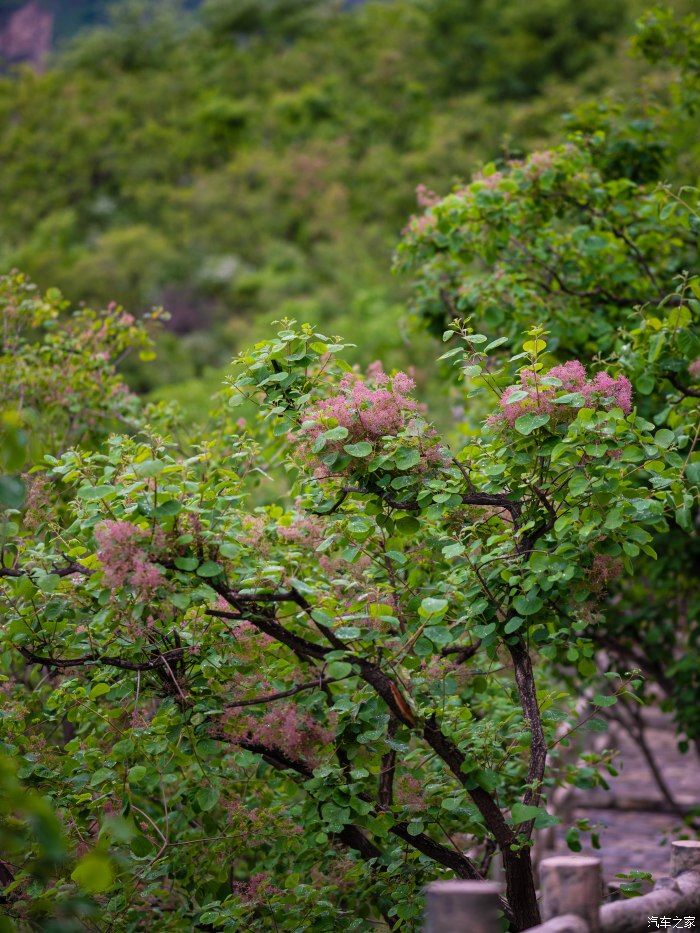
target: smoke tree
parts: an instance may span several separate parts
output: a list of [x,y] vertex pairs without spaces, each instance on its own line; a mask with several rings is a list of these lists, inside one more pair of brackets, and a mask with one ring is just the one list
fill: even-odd
[[[550,333],[549,350],[564,364],[574,358],[618,359],[633,384],[637,409],[662,432],[669,445],[680,444],[677,466],[684,467],[693,490],[700,480],[691,455],[696,445],[700,391],[699,287],[697,278],[700,207],[696,188],[675,189],[658,181],[672,166],[664,158],[674,145],[668,109],[642,132],[637,121],[616,121],[611,128],[601,116],[580,121],[584,128],[559,147],[484,168],[474,179],[443,198],[422,193],[423,212],[411,220],[398,253],[398,266],[414,275],[416,310],[431,329],[440,332],[453,317],[471,314],[490,337],[513,336],[524,328],[542,324]],[[700,750],[699,620],[694,568],[698,556],[695,523],[696,494],[689,489],[674,514],[671,534],[654,543],[654,554],[635,553],[639,573],[613,587],[612,599],[623,605],[603,629],[591,629],[590,636],[608,655],[613,671],[637,666],[665,696],[665,704],[676,720],[681,748],[692,742]],[[672,110],[675,128],[697,97],[697,73],[683,60],[688,73],[678,90],[683,106]],[[643,42],[661,44],[667,19],[652,20]],[[688,25],[688,43],[698,33]],[[653,480],[661,488],[663,476]]]
[[1,598],[0,879],[4,911],[23,927],[297,930],[419,929],[422,886],[439,877],[482,878],[504,869],[503,928],[523,930],[539,920],[530,858],[535,832],[557,820],[547,809],[554,786],[604,784],[612,753],[589,756],[585,769],[563,762],[559,751],[588,728],[604,728],[600,713],[660,688],[676,722],[682,747],[699,740],[697,595],[691,588],[700,464],[697,236],[700,229],[696,190],[657,184],[680,148],[697,87],[691,22],[681,28],[687,53],[678,52],[677,25],[653,13],[639,40],[648,55],[673,58],[682,77],[676,102],[649,122],[624,120],[609,109],[577,114],[565,145],[488,167],[443,199],[421,189],[422,212],[407,228],[397,263],[414,275],[418,316],[445,341],[439,389],[427,411],[411,373],[350,366],[342,339],[284,320],[277,336],[241,354],[201,425],[188,424],[174,406],[146,404],[127,390],[118,367],[131,352],[151,356],[148,329],[121,308],[71,310],[55,290],[43,296],[20,274],[1,279]]
[[[529,850],[534,829],[551,823],[545,800],[555,778],[556,730],[573,703],[552,665],[573,663],[581,686],[597,672],[589,629],[606,624],[601,597],[666,528],[684,493],[675,442],[635,411],[631,385],[624,375],[573,361],[551,366],[542,329],[535,329],[519,354],[499,365],[485,336],[459,324],[446,334],[458,343],[447,355],[483,382],[485,425],[453,449],[417,402],[411,377],[373,365],[365,375],[343,363],[341,342],[287,322],[276,339],[257,346],[239,358],[227,395],[259,406],[244,424],[226,404],[210,437],[183,449],[166,412],[153,411],[132,435],[113,435],[93,450],[74,448],[47,458],[42,502],[10,520],[2,561],[7,687],[14,700],[5,721],[5,749],[22,758],[20,777],[43,789],[63,819],[77,859],[69,879],[127,926],[145,909],[176,922],[269,927],[271,915],[281,928],[359,928],[367,917],[418,925],[421,909],[418,887],[441,874],[481,878],[498,850],[507,879],[502,913],[513,930],[538,921]],[[21,866],[14,866],[15,910],[35,912],[63,895],[66,879],[24,902]],[[630,674],[593,699],[602,707],[635,688]],[[254,506],[259,479],[275,474],[276,502]]]

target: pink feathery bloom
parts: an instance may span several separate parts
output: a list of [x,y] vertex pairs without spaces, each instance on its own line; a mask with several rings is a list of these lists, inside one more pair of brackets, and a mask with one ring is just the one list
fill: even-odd
[[288,542],[314,549],[326,538],[326,528],[319,516],[311,515],[295,515],[292,525],[278,525],[276,529],[278,535]]
[[562,382],[563,387],[569,390],[575,390],[580,389],[586,384],[586,371],[582,363],[578,360],[570,360],[563,364],[554,367],[549,371],[548,375],[558,379]]
[[109,520],[102,523],[95,528],[95,537],[98,547],[97,555],[103,565],[105,582],[111,587],[116,588],[127,585],[133,586],[142,596],[150,596],[163,581],[161,570],[149,560],[149,556],[142,546],[148,534],[145,530],[137,527],[129,522]]
[[233,737],[273,747],[293,758],[304,757],[306,761],[314,758],[314,751],[328,744],[332,737],[332,731],[321,726],[308,713],[301,711],[293,702],[286,705],[275,703],[261,716],[241,710],[232,710],[226,717],[226,724]]
[[406,235],[413,234],[417,236],[427,233],[436,226],[437,222],[435,216],[431,213],[427,213],[420,215],[414,215],[410,217],[408,223],[402,230],[402,235]]
[[558,380],[562,386],[552,386],[543,380],[543,376],[529,369],[523,369],[520,374],[520,383],[506,388],[500,399],[501,411],[490,417],[486,423],[493,424],[505,423],[513,427],[517,418],[525,414],[549,414],[554,423],[570,420],[575,409],[569,405],[556,403],[556,396],[567,393],[578,393],[583,397],[585,406],[607,410],[618,407],[627,415],[632,409],[632,385],[624,375],[613,377],[605,372],[600,372],[591,380],[587,379],[585,368],[579,360],[572,360],[554,367],[546,375]]
[[422,807],[425,803],[424,788],[423,784],[415,777],[409,774],[401,774],[396,785],[396,794],[397,802],[401,805],[413,809]]
[[688,366],[688,371],[690,375],[693,379],[700,379],[700,357],[691,362]]
[[259,548],[263,546],[266,528],[266,518],[258,514],[245,516],[242,521],[242,532],[239,539],[242,543],[251,547],[255,547]]
[[584,396],[588,400],[593,396],[597,396],[603,399],[611,399],[615,407],[619,407],[626,415],[630,412],[632,405],[632,384],[623,374],[615,378],[604,372],[599,372],[588,386],[584,387]]
[[260,872],[252,875],[247,881],[233,881],[231,885],[233,894],[241,897],[244,901],[251,902],[256,902],[262,900],[266,894],[278,893],[279,889],[270,884],[268,872]]
[[551,167],[554,157],[554,153],[550,150],[534,151],[526,161],[526,167],[533,171],[534,174],[539,174],[543,171]]
[[483,187],[490,189],[494,189],[498,187],[503,178],[503,173],[499,171],[495,171],[488,175],[483,175],[481,172],[474,174],[472,181],[478,183]]
[[144,595],[155,591],[162,581],[162,575],[160,569],[154,564],[143,558],[138,558],[134,561],[134,565],[131,577],[131,584]]
[[418,205],[423,208],[428,208],[432,207],[440,201],[439,196],[429,189],[423,184],[421,183],[416,186],[415,192]]
[[[365,441],[376,447],[381,438],[395,435],[415,425],[417,417],[425,407],[409,396],[415,387],[415,382],[407,373],[399,372],[390,377],[377,361],[369,367],[367,378],[363,378],[354,373],[345,375],[339,383],[336,394],[315,403],[307,412],[300,433],[304,452],[308,455],[313,442],[330,427],[338,426],[347,429],[347,436],[340,440],[327,442],[323,452],[342,451],[345,445]],[[421,455],[422,466],[437,462],[439,449],[434,441],[435,432],[427,432],[422,436],[428,441]],[[323,479],[327,474],[326,468],[321,464],[315,475]]]
[[597,554],[594,558],[589,573],[589,581],[592,587],[596,591],[601,591],[607,588],[608,585],[622,574],[623,570],[623,564],[621,559],[606,555]]

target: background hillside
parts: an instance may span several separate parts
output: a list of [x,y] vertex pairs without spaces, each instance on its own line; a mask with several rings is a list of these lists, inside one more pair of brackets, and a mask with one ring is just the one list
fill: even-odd
[[[404,287],[390,272],[392,250],[414,206],[418,184],[443,194],[478,163],[541,146],[562,134],[561,111],[579,109],[575,124],[605,124],[602,97],[624,99],[633,88],[643,99],[664,88],[663,74],[629,55],[629,37],[640,9],[634,0],[543,0],[535,5],[512,0],[393,0],[355,5],[308,0],[208,0],[195,12],[175,2],[134,2],[114,5],[107,24],[81,33],[40,74],[25,68],[0,80],[0,266],[23,268],[42,285],[57,284],[70,299],[104,304],[115,299],[137,313],[162,302],[173,316],[159,366],[131,376],[141,389],[189,380],[225,363],[234,347],[269,320],[291,315],[352,335],[361,326],[366,350],[401,355]],[[103,15],[106,3],[60,3],[62,30],[67,33]]]
[[[81,31],[96,25],[109,23],[111,10],[120,0],[0,0],[0,65],[26,61],[39,63],[54,49],[77,36]],[[187,0],[185,8],[196,8],[200,0]]]

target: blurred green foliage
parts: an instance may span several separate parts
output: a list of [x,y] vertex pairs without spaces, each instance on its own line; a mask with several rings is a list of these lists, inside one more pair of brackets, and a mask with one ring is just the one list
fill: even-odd
[[235,348],[285,313],[348,333],[360,324],[366,354],[404,352],[392,309],[403,298],[402,283],[388,273],[390,253],[415,203],[414,190],[420,182],[442,194],[481,161],[520,154],[559,133],[561,111],[587,104],[578,120],[605,121],[597,106],[602,90],[623,93],[641,86],[666,92],[668,64],[660,53],[653,68],[625,54],[634,19],[642,10],[636,0],[616,0],[604,5],[588,0],[541,0],[535,6],[511,0],[397,0],[351,5],[319,0],[208,0],[194,13],[169,0],[115,4],[110,24],[81,34],[43,75],[24,70],[0,80],[0,266],[22,268],[41,286],[57,285],[69,299],[105,304],[114,298],[134,312],[162,302],[171,313],[174,333],[193,334],[182,347],[166,339],[159,367],[132,376],[139,389],[197,378],[209,367],[222,365]]

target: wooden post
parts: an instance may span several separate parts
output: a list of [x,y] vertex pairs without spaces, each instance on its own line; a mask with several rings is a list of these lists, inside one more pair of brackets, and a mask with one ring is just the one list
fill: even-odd
[[697,916],[700,911],[700,841],[678,840],[671,843],[671,862],[670,869],[672,878],[660,878],[651,892],[643,896],[604,905],[600,912],[602,933],[636,933],[648,927],[648,918]]
[[527,933],[589,933],[589,928],[586,922],[581,918],[572,914],[570,914],[551,919],[536,927],[530,928]]
[[693,871],[700,873],[700,841],[690,840],[680,840],[671,842],[671,864],[670,868],[672,877],[676,877],[684,872]]
[[447,880],[430,883],[426,889],[426,912],[424,928],[425,933],[498,933],[501,929],[500,917],[501,911],[500,886],[492,882],[484,881]]
[[601,869],[600,860],[592,857],[578,856],[555,856],[542,861],[540,868],[541,889],[542,893],[541,906],[542,919],[546,921],[564,915],[575,915],[585,921],[591,933],[600,933],[599,916],[601,892]]

